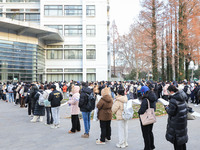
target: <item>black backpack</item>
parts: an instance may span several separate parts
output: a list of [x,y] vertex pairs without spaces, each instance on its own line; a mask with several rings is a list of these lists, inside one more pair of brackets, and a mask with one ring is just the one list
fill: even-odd
[[91,112],[93,109],[94,111],[95,106],[95,103],[96,99],[93,92],[90,94],[90,95],[86,93],[87,97],[88,95],[88,100],[87,107],[86,105],[87,110]]

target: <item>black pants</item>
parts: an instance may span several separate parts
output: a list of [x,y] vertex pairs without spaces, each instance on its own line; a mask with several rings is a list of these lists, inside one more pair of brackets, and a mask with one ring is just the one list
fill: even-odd
[[101,135],[100,141],[105,142],[105,138],[108,138],[106,139],[111,140],[111,120],[107,121],[102,121],[100,120]]
[[28,105],[28,115],[31,115],[31,103],[26,104]]
[[[178,145],[177,146],[177,142],[175,142],[174,145],[174,150],[186,150],[186,144]],[[176,140],[175,139],[175,141],[176,141]]]
[[47,118],[47,124],[53,124],[53,119],[52,114],[51,107],[44,107],[46,108],[46,112],[47,116],[46,114]]
[[199,103],[199,99],[198,96],[195,96],[195,100],[196,98],[195,102],[198,106]]
[[81,130],[80,125],[79,116],[77,115],[71,115],[71,119],[72,125],[71,132],[81,131],[79,130]]
[[144,150],[150,150],[155,149],[154,142],[154,136],[152,131],[153,127],[153,124],[148,125],[144,126],[143,126],[141,122],[142,136],[143,134],[144,143],[145,145]]

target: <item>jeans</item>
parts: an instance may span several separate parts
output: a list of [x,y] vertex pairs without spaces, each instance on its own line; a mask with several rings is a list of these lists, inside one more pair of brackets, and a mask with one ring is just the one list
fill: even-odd
[[60,106],[56,107],[52,107],[51,109],[53,118],[53,124],[55,125],[59,125],[60,123]]
[[89,134],[90,128],[90,119],[91,115],[90,117],[91,113],[92,112],[82,112],[82,115],[84,123],[85,133],[88,134]]
[[67,97],[67,92],[63,92],[63,99],[65,99],[66,101]]
[[47,116],[47,124],[53,124],[53,118],[52,114],[51,107],[46,107],[46,111],[47,115],[46,118]]
[[114,100],[115,97],[115,93],[113,92],[111,92],[111,95]]
[[80,131],[81,129],[80,130],[80,125],[79,116],[77,115],[71,115],[72,128],[71,129],[72,132]]
[[117,121],[118,123],[118,130],[119,144],[121,145],[127,143],[128,137],[128,121],[126,120],[119,120]]
[[10,104],[12,102],[14,102],[14,93],[8,93],[9,99]]
[[108,138],[106,139],[111,140],[111,120],[107,121],[102,121],[100,120],[101,135],[100,141],[105,142],[105,138]]

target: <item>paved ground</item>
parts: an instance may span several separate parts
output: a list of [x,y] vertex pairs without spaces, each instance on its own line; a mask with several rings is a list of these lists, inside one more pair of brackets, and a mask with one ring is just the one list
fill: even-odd
[[[69,106],[63,106],[61,110],[61,128],[57,129],[52,129],[48,126],[45,126],[44,123],[30,123],[30,117],[27,116],[27,109],[21,108],[17,106],[0,101],[0,150],[62,150],[66,149],[75,150],[94,150],[113,150],[118,149],[114,146],[118,142],[117,127],[117,122],[112,120],[112,141],[103,145],[96,145],[95,140],[99,137],[100,131],[99,122],[95,122],[91,121],[91,130],[89,139],[84,139],[80,138],[82,133],[78,133],[71,135],[67,134],[67,131],[70,129],[71,125],[70,119],[66,119],[66,116],[69,116]],[[156,150],[173,150],[173,145],[165,140],[166,125],[167,121],[167,116],[157,117],[157,122],[154,126],[154,130],[155,142]],[[127,150],[143,150],[143,139],[141,133],[140,125],[138,118],[133,120],[129,121],[129,141],[128,139],[129,146]],[[187,150],[199,150],[200,132],[200,118],[196,118],[198,119],[192,121],[188,121],[189,137],[189,141],[187,145]],[[200,113],[200,107],[193,108]],[[83,130],[83,122],[81,119],[81,125]]]

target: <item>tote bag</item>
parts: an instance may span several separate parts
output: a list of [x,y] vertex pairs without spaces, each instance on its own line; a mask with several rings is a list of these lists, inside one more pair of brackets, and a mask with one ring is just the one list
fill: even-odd
[[154,110],[154,108],[150,108],[150,103],[148,99],[147,100],[148,104],[148,108],[144,114],[140,115],[141,121],[143,126],[144,126],[155,123],[156,122],[156,118]]

